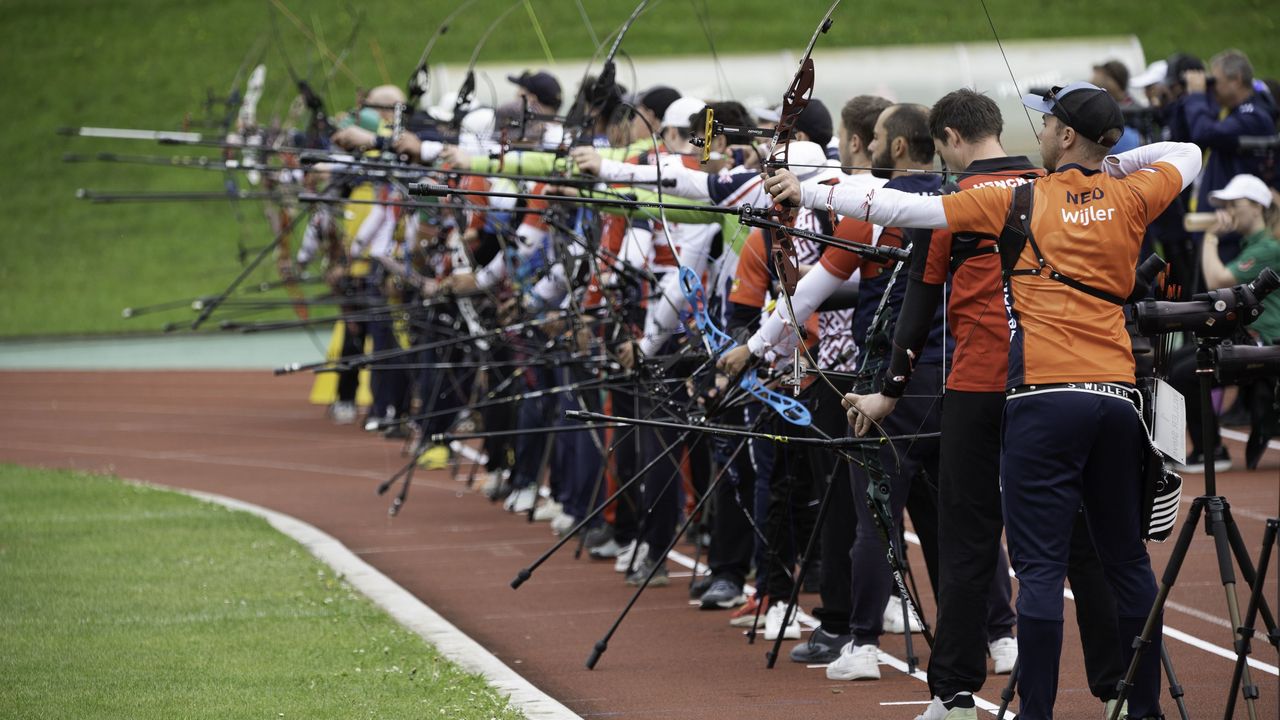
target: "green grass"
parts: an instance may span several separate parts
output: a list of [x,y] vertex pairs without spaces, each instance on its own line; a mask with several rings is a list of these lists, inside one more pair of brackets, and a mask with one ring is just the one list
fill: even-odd
[[514,720],[521,716],[479,678],[460,671],[414,634],[402,628],[295,543],[271,529],[263,520],[179,495],[98,476],[0,465],[0,717],[45,718],[468,718]]
[[[116,143],[55,137],[52,129],[66,124],[174,129],[188,112],[199,118],[208,89],[223,96],[251,46],[269,28],[264,0],[37,0],[0,0],[0,65],[8,71],[0,89],[0,107],[5,108],[0,153],[7,165],[0,181],[5,210],[0,221],[0,336],[158,329],[165,319],[190,318],[190,313],[124,321],[120,308],[217,292],[235,274],[238,225],[227,203],[94,206],[72,198],[75,188],[138,190],[219,189],[220,173],[100,164],[61,164],[63,152],[165,153],[167,149],[146,143]],[[1267,0],[1134,2],[1130,0],[1097,0],[1085,6],[1060,0],[988,0],[988,5],[1002,39],[1138,34],[1151,60],[1181,49],[1206,56],[1231,45],[1248,51],[1262,76],[1280,74],[1275,5]],[[902,0],[898,2],[845,2],[823,47],[990,40],[992,36],[979,1]],[[388,80],[401,85],[438,21],[457,3],[451,0],[365,5],[370,14],[347,63],[362,86],[383,82],[371,41],[378,42]],[[828,0],[704,0],[711,13],[710,30],[721,53],[802,48]],[[636,56],[706,52],[707,41],[689,0],[659,0],[637,21],[623,46]],[[593,48],[575,0],[530,0],[555,58],[589,57]],[[506,7],[505,0],[484,0],[456,22],[437,46],[432,61],[466,62],[483,28]],[[543,58],[543,49],[524,10],[517,10],[482,51],[481,60]],[[346,0],[287,0],[303,24],[320,28],[328,46],[341,45],[350,26]],[[314,79],[321,75],[315,49],[287,20],[278,21],[279,32],[296,72]],[[605,36],[631,12],[633,0],[582,0],[598,36]],[[274,47],[268,56],[269,86],[262,103],[263,115],[282,113],[288,76]],[[351,102],[354,83],[340,72],[322,92],[336,109]],[[263,245],[269,236],[262,215],[251,202],[243,206],[250,245]],[[256,278],[270,279],[270,267]]]

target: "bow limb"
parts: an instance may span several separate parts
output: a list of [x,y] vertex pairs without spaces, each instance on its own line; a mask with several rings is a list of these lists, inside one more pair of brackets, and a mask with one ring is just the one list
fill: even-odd
[[456,17],[476,2],[476,0],[465,0],[461,4],[446,16],[430,37],[427,42],[416,66],[407,83],[406,88],[407,103],[410,108],[416,108],[420,99],[425,95],[429,87],[430,78],[427,61],[437,41],[448,31],[451,24]]
[[518,0],[505,10],[488,26],[477,44],[473,49],[463,81],[455,98],[453,113],[450,119],[450,125],[455,134],[460,131],[463,116],[470,107],[475,91],[475,76],[474,69],[483,48],[492,34],[502,22],[516,9],[521,6],[523,0]]

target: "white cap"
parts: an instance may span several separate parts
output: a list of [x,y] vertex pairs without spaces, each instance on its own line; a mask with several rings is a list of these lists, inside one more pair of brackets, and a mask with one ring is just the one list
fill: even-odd
[[1223,207],[1227,202],[1239,199],[1246,199],[1256,202],[1264,207],[1270,207],[1272,200],[1272,194],[1270,188],[1258,177],[1248,174],[1240,174],[1232,178],[1224,188],[1209,193],[1210,203],[1215,207]]
[[780,106],[772,107],[762,106],[753,108],[751,111],[752,116],[760,122],[772,122],[776,123],[780,121],[781,117],[781,111]]
[[[825,171],[829,166],[828,159],[822,146],[808,141],[791,141],[786,146],[788,163],[796,166],[795,173],[800,180],[805,181]],[[779,158],[784,150],[780,145],[774,152],[774,158]]]
[[1165,79],[1168,71],[1168,64],[1166,60],[1158,60],[1148,65],[1143,72],[1130,78],[1129,85],[1131,89],[1136,89],[1140,90],[1155,84]]
[[685,129],[690,127],[689,117],[701,111],[706,107],[706,103],[699,99],[688,97],[680,97],[671,103],[664,112],[661,123],[662,127],[671,127]]

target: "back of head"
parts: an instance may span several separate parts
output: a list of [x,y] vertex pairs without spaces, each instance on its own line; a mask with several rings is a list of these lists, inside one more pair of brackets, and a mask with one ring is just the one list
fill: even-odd
[[[749,112],[741,103],[734,101],[722,101],[708,104],[704,109],[695,113],[689,118],[692,129],[697,132],[705,127],[707,108],[714,112],[714,120],[729,126],[749,127],[753,126],[754,122]],[[751,136],[739,135],[725,135],[726,139],[730,145],[751,144]]]
[[905,103],[892,106],[885,120],[886,144],[890,147],[898,137],[904,139],[907,144],[907,157],[910,161],[921,164],[932,163],[935,149],[929,128],[929,111],[925,106]]
[[641,94],[638,104],[653,113],[654,117],[661,119],[670,105],[681,97],[680,93],[672,87],[658,86],[648,90]]
[[820,146],[826,146],[833,134],[833,125],[831,115],[824,103],[814,97],[805,105],[796,121],[795,130],[803,132],[809,140]]
[[1179,89],[1185,85],[1183,76],[1189,70],[1204,70],[1204,64],[1196,57],[1186,53],[1178,52],[1169,56],[1166,63],[1167,73],[1164,84],[1170,88]]
[[841,122],[846,133],[857,137],[864,148],[869,145],[874,135],[875,124],[881,112],[893,104],[883,97],[867,95],[860,95],[849,100],[843,107],[841,111]]
[[945,128],[952,128],[966,143],[974,143],[990,138],[999,139],[1003,129],[1002,115],[996,102],[987,96],[972,89],[962,88],[946,94],[933,105],[928,114],[929,133],[932,138],[942,141],[946,140]]
[[381,85],[370,89],[366,95],[366,102],[370,105],[381,107],[391,107],[398,103],[403,103],[407,100],[405,94],[402,88],[392,85]]

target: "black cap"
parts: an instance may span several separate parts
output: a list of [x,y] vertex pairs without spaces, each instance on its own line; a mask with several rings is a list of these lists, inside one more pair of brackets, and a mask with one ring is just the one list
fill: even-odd
[[539,102],[557,111],[562,103],[561,86],[554,76],[544,71],[533,73],[526,71],[519,76],[508,76],[508,80],[533,94]]
[[649,109],[659,119],[663,118],[667,108],[676,100],[681,97],[680,92],[671,87],[663,86],[658,86],[645,91],[639,98],[639,105]]
[[804,132],[812,142],[824,147],[829,143],[833,134],[833,121],[830,112],[822,102],[816,98],[811,99],[798,118],[795,125],[796,130]]
[[1119,139],[1118,135],[1108,140],[1105,136],[1112,130],[1123,130],[1124,120],[1118,104],[1106,91],[1090,83],[1076,82],[1063,87],[1057,85],[1044,95],[1025,95],[1022,103],[1029,108],[1045,114],[1052,114],[1083,137],[1106,147],[1113,146]]
[[1200,59],[1192,55],[1184,53],[1173,53],[1167,60],[1167,72],[1164,85],[1184,84],[1183,73],[1192,70],[1204,70],[1205,66]]

